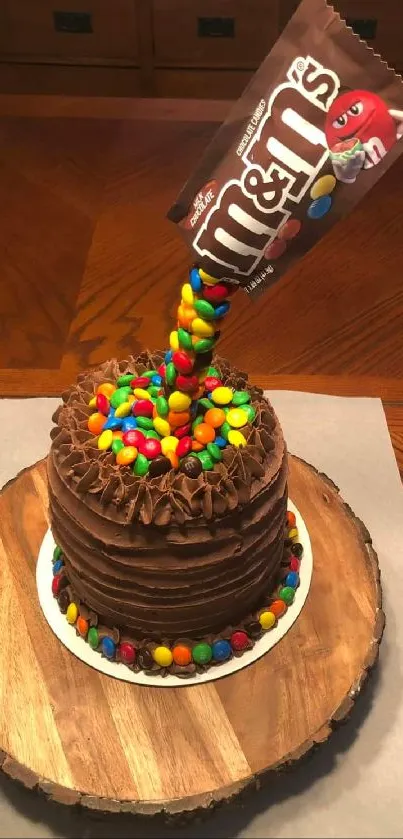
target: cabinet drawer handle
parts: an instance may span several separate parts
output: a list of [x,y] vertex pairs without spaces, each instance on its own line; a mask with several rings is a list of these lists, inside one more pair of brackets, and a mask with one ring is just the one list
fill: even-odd
[[347,18],[346,21],[347,25],[352,28],[355,33],[361,38],[366,41],[373,40],[376,36],[377,24],[379,22],[375,19],[357,19]]
[[89,34],[93,32],[92,21],[92,17],[91,13],[87,12],[59,11],[53,11],[53,17],[54,27],[55,31],[70,34]]
[[235,19],[232,17],[198,17],[198,37],[205,38],[234,38],[235,34]]

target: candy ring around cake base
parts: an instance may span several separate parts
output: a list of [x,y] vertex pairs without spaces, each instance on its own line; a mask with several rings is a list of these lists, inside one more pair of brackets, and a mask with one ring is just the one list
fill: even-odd
[[0,739],[0,764],[6,774],[64,804],[78,804],[101,811],[179,814],[199,811],[228,800],[250,787],[258,786],[263,776],[293,762],[330,736],[336,723],[347,718],[377,657],[384,624],[378,564],[368,532],[340,496],[336,485],[302,460],[290,456],[290,493],[309,531],[314,557],[312,580],[306,603],[292,627],[266,655],[233,675],[213,682],[162,689],[162,680],[147,687],[110,678],[71,655],[47,625],[38,601],[35,574],[37,558],[47,527],[46,462],[42,462],[22,473],[0,493],[0,550],[1,554],[0,621],[1,625],[0,668],[4,682],[3,722]]
[[[69,622],[69,613],[66,615],[61,612],[57,601],[52,595],[53,568],[52,559],[56,545],[50,529],[46,533],[39,552],[36,575],[39,601],[47,622],[62,644],[83,662],[109,676],[136,684],[168,688],[194,685],[213,681],[233,674],[252,664],[272,649],[290,629],[299,616],[308,595],[312,576],[313,564],[312,550],[307,527],[295,504],[289,499],[288,510],[295,515],[298,535],[298,546],[302,545],[303,551],[300,563],[298,585],[295,589],[295,595],[289,591],[291,601],[288,606],[283,601],[284,613],[279,614],[273,626],[268,627],[257,640],[247,638],[242,626],[234,626],[228,636],[228,644],[231,636],[245,638],[249,645],[244,649],[240,648],[228,660],[215,663],[203,672],[197,672],[192,676],[180,677],[166,673],[161,677],[161,671],[157,674],[144,670],[136,671],[128,667],[124,663],[112,660],[91,647],[87,640],[81,636],[77,627],[77,621]],[[249,618],[258,624],[260,614],[267,615],[267,611],[259,607]],[[273,592],[267,592],[267,602],[274,601],[281,607],[281,602],[277,599]],[[206,647],[206,639],[200,638],[196,642]],[[295,559],[291,553],[290,560]]]

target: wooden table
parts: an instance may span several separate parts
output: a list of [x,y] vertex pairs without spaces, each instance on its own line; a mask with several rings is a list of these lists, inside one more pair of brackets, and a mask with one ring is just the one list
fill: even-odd
[[[228,109],[229,103],[215,102],[79,99],[56,97],[0,96],[2,128],[0,135],[0,202],[5,211],[0,230],[0,396],[57,395],[73,380],[78,371],[114,355],[122,357],[146,347],[165,347],[181,283],[185,279],[190,256],[176,228],[164,216]],[[299,389],[343,395],[376,396],[382,398],[398,464],[403,469],[403,268],[402,157],[355,210],[256,304],[238,292],[219,349],[264,387]]]

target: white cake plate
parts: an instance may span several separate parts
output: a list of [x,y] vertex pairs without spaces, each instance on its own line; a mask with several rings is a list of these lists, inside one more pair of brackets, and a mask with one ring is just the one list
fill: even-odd
[[39,552],[36,574],[37,587],[41,608],[49,625],[62,644],[79,659],[93,668],[111,677],[135,684],[159,687],[176,687],[196,685],[217,680],[242,670],[263,656],[282,639],[297,619],[305,603],[310,587],[313,568],[313,559],[310,539],[304,520],[293,502],[288,500],[288,509],[295,513],[300,542],[304,549],[300,571],[300,584],[297,589],[294,601],[272,629],[264,633],[262,637],[256,641],[252,649],[245,651],[241,656],[232,658],[226,662],[211,667],[204,673],[185,678],[169,674],[165,676],[147,674],[146,671],[135,672],[122,663],[109,660],[95,650],[80,636],[76,632],[75,628],[67,622],[66,616],[60,611],[57,600],[52,594],[51,588],[53,575],[52,568],[52,556],[56,544],[50,529],[46,533]]

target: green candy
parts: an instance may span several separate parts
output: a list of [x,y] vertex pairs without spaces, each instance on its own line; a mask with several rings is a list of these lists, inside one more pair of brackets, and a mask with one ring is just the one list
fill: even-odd
[[154,426],[153,425],[153,421],[151,418],[147,417],[137,417],[137,425],[140,429],[147,430],[153,430]]
[[293,603],[295,596],[295,589],[290,586],[285,586],[280,590],[279,594],[279,598],[288,605],[290,605]]
[[204,421],[204,419],[202,415],[200,415],[196,417],[192,424],[192,430],[194,430],[198,425]]
[[205,397],[205,398],[200,399],[198,404],[203,407],[206,411],[212,408],[216,407],[212,401]]
[[195,300],[194,304],[194,308],[197,313],[200,317],[204,319],[211,320],[215,318],[215,310],[214,306],[207,301],[203,299],[198,299],[200,300]]
[[256,416],[256,411],[251,404],[243,404],[242,406],[242,410],[247,414],[248,422],[251,423],[255,420]]
[[161,396],[159,396],[156,401],[156,408],[159,416],[163,418],[167,416],[169,412],[169,407],[168,402],[165,397]]
[[235,391],[232,400],[232,404],[237,407],[241,406],[243,407],[246,403],[250,402],[250,394],[245,391]]
[[214,468],[214,462],[207,450],[203,450],[196,453],[196,455],[202,463],[203,470],[209,470]]
[[125,402],[127,402],[128,395],[132,393],[132,388],[127,386],[119,388],[111,395],[110,402],[111,406],[115,409]]
[[62,551],[60,547],[58,546],[57,545],[54,549],[53,554],[53,562],[54,562],[58,561],[61,557],[62,555]]
[[178,327],[178,341],[180,347],[186,350],[193,350],[192,338],[189,332],[182,327]]
[[202,642],[194,646],[192,651],[192,655],[193,659],[196,664],[204,665],[209,663],[212,658],[212,650],[209,644]]
[[131,373],[127,373],[127,374],[122,375],[117,379],[117,383],[116,383],[118,388],[128,386],[130,386],[131,381],[136,378],[135,374]]
[[228,433],[232,430],[231,427],[228,422],[224,422],[220,428],[220,435],[225,438],[224,439],[228,440]]
[[194,351],[198,354],[200,354],[208,352],[214,348],[215,340],[214,338],[203,338],[196,342],[193,347]]
[[173,386],[175,385],[176,377],[176,369],[173,363],[174,362],[169,362],[166,366],[165,377],[166,381],[169,386]]
[[140,374],[142,378],[143,377],[150,378],[155,375],[157,375],[157,371],[155,370],[148,370],[150,371],[146,371]]
[[147,458],[143,454],[139,453],[136,459],[134,464],[133,471],[134,475],[142,477],[146,475],[148,471],[149,467],[149,462]]
[[158,386],[154,385],[148,387],[148,392],[152,398],[158,397],[160,390],[160,389]]
[[161,439],[159,434],[154,430],[145,430],[145,437],[147,438],[151,438],[159,440]]
[[112,441],[112,450],[115,455],[119,454],[118,453],[124,446],[123,440],[117,438]]
[[208,453],[214,461],[219,462],[222,458],[222,453],[220,447],[218,446],[213,442],[209,442],[207,445],[207,451]]
[[87,639],[89,644],[92,649],[97,649],[99,642],[99,636],[96,627],[90,627],[90,628],[88,632]]
[[211,366],[208,369],[207,373],[207,377],[214,377],[220,379],[221,374],[220,373],[215,367]]

